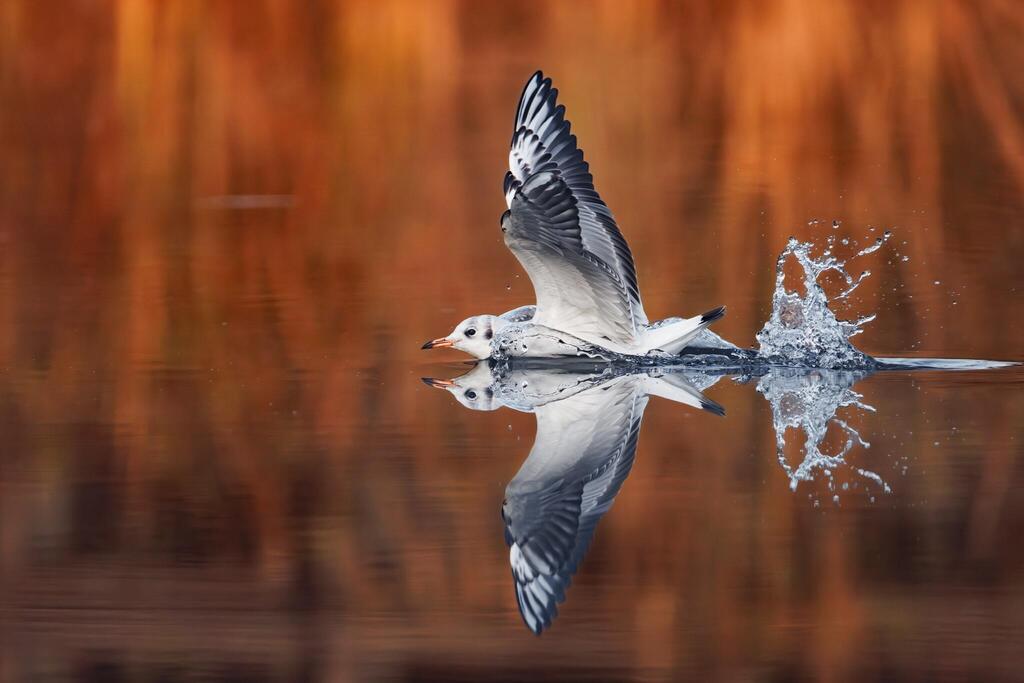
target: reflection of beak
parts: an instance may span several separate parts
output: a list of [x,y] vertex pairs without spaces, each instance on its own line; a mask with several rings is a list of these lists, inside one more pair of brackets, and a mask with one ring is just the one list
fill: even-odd
[[450,339],[446,338],[439,338],[427,342],[420,348],[425,349],[429,349],[436,348],[449,347],[453,346],[454,342]]
[[446,389],[455,385],[454,381],[441,379],[427,378],[425,377],[421,380],[427,385],[435,388]]

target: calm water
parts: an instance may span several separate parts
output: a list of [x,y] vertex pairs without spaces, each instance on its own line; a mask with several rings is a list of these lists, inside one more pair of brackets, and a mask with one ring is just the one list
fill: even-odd
[[[453,379],[472,369],[457,354],[418,348],[470,314],[503,311],[531,301],[530,285],[500,241],[501,185],[513,108],[524,79],[539,66],[554,77],[601,190],[634,250],[647,311],[658,318],[729,306],[716,331],[746,347],[770,312],[775,259],[788,238],[866,240],[888,228],[894,237],[859,267],[873,270],[841,315],[878,314],[855,343],[871,355],[1024,360],[1019,334],[1024,288],[1024,14],[1014,3],[715,3],[715,10],[655,3],[538,6],[386,3],[61,3],[9,0],[0,11],[0,663],[0,681],[335,680],[1020,680],[1024,662],[1024,370],[773,373],[677,377],[725,409],[725,417],[656,395],[626,421],[609,400],[643,402],[649,378],[590,379],[564,443],[536,442],[540,457],[606,431],[638,429],[638,442],[587,523],[571,544],[580,564],[552,625],[537,638],[519,616],[504,528],[539,506],[507,494],[552,481],[541,457],[521,473],[539,430],[534,413],[472,410],[420,377]],[[569,398],[541,410],[568,415]]]

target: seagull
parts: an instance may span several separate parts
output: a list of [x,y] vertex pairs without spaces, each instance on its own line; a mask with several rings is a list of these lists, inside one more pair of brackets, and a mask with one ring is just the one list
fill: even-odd
[[706,327],[724,315],[724,306],[690,318],[670,318],[650,324],[642,305],[633,256],[611,213],[595,189],[589,167],[565,117],[564,105],[557,104],[557,91],[540,70],[527,81],[517,107],[504,189],[507,207],[500,220],[505,243],[526,270],[534,289],[537,303],[497,315],[477,315],[462,321],[445,337],[426,342],[422,348],[452,347],[480,359],[496,357],[581,357],[610,360],[678,354]]
[[611,506],[633,465],[642,417],[651,394],[724,416],[723,407],[702,395],[695,383],[705,388],[715,383],[720,377],[651,368],[634,368],[626,372],[593,371],[575,372],[557,368],[515,370],[480,361],[471,371],[453,380],[423,379],[428,385],[447,390],[466,408],[488,411],[503,407],[536,414],[537,430],[533,448],[506,489],[501,509],[516,600],[525,625],[537,635],[552,624],[572,579],[590,545],[598,522]]

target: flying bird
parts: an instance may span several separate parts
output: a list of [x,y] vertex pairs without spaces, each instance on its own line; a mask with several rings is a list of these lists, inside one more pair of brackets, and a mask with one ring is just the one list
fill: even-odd
[[517,107],[504,189],[508,209],[499,220],[505,242],[529,275],[536,295],[536,306],[525,306],[501,315],[477,315],[461,321],[449,335],[424,343],[423,348],[453,347],[480,359],[495,357],[581,357],[605,359],[675,355],[685,348],[704,328],[724,315],[724,306],[690,318],[669,318],[650,324],[643,307],[632,254],[611,213],[595,189],[589,168],[550,80],[538,71],[527,82]]

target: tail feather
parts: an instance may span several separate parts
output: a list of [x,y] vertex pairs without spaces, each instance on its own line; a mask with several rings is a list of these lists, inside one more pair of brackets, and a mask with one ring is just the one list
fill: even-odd
[[701,326],[706,326],[724,317],[727,308],[723,305],[706,312],[700,316],[700,320]]
[[661,325],[648,331],[645,341],[644,352],[659,350],[672,354],[678,354],[702,329],[725,316],[726,306],[721,306],[695,317]]
[[645,387],[648,395],[656,396],[706,411],[719,416],[725,416],[725,409],[718,403],[708,398],[699,390],[688,382],[682,375],[668,374],[662,376],[646,378]]

